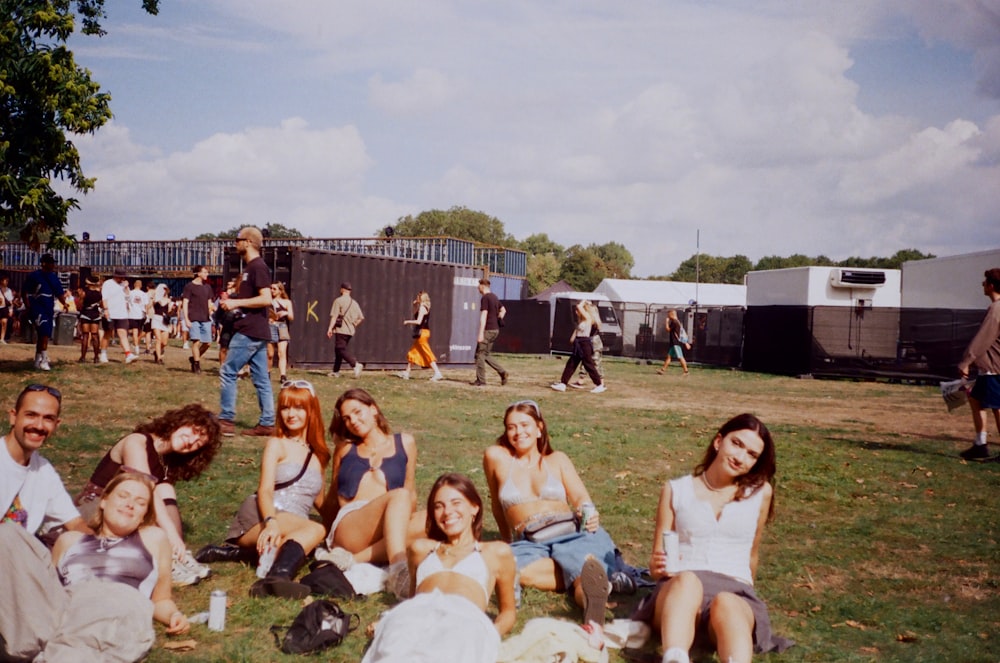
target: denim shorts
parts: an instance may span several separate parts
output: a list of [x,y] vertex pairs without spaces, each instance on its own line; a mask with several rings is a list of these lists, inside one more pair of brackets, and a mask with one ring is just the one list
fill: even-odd
[[615,545],[608,533],[601,527],[595,533],[577,532],[554,538],[542,543],[521,539],[514,541],[511,545],[519,571],[536,560],[550,558],[562,569],[565,587],[570,590],[573,581],[581,574],[583,565],[587,555],[591,555],[604,564],[606,573],[611,574],[615,567]]
[[190,340],[205,343],[212,343],[212,327],[211,322],[205,321],[192,321],[189,332],[189,336]]
[[971,397],[977,401],[982,409],[1000,409],[1000,375],[987,374],[978,375],[970,393]]

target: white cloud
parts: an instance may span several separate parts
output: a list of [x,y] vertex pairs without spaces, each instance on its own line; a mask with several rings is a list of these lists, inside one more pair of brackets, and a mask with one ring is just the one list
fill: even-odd
[[384,82],[381,74],[376,74],[369,82],[369,91],[371,104],[375,108],[391,114],[425,113],[442,108],[455,96],[454,87],[446,75],[437,71],[421,68],[413,72],[412,76],[406,80],[397,82]]
[[[122,83],[115,89],[114,108],[149,117],[171,108],[171,119],[198,137],[180,147],[164,148],[170,132],[139,145],[118,121],[80,143],[88,173],[100,179],[73,219],[72,231],[113,232],[124,238],[191,236],[244,223],[277,221],[315,235],[366,235],[406,214],[461,204],[499,217],[516,238],[543,231],[563,245],[621,241],[636,256],[638,275],[668,273],[694,252],[695,232],[701,229],[701,250],[718,255],[888,255],[908,246],[944,255],[999,244],[1000,117],[994,105],[938,122],[925,119],[918,104],[876,116],[859,108],[860,85],[851,78],[858,40],[877,36],[890,42],[914,31],[974,55],[981,89],[988,92],[999,63],[1000,35],[983,0],[886,0],[721,2],[535,3],[472,4],[433,0],[417,5],[308,0],[276,6],[263,0],[218,0],[180,3],[190,22],[175,18],[164,34],[135,34],[151,43],[248,54],[246,68],[232,55],[217,69],[208,50],[183,79],[137,89]],[[157,73],[153,60],[131,70],[129,82]],[[184,50],[150,47],[149,57],[181,56]],[[928,86],[914,96],[939,94]]]

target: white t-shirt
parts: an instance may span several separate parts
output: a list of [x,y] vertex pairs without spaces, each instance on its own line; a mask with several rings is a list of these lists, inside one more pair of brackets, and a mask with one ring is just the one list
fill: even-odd
[[125,319],[129,318],[126,294],[126,285],[123,283],[118,283],[113,279],[107,279],[102,286],[102,297],[106,304],[110,319],[114,320]]
[[0,514],[5,514],[13,503],[15,498],[19,496],[21,505],[27,513],[26,530],[34,535],[43,525],[46,530],[53,526],[61,525],[80,516],[79,512],[65,488],[60,477],[49,461],[36,451],[30,457],[28,466],[21,465],[13,460],[8,451],[5,437],[0,437]]
[[149,302],[149,298],[145,291],[138,289],[134,289],[130,291],[128,298],[128,310],[130,319],[141,320],[145,319],[145,313]]

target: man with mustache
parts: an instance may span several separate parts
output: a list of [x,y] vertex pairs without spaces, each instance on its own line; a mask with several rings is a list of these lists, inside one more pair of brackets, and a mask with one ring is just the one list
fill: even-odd
[[44,385],[32,384],[23,389],[9,413],[10,432],[0,440],[0,523],[12,521],[22,526],[31,534],[60,526],[72,530],[93,533],[85,524],[55,469],[38,451],[58,426],[61,407],[61,395],[57,389]]

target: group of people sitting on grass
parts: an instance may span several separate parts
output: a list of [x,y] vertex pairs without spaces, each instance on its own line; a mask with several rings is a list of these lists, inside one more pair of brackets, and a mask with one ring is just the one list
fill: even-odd
[[[249,589],[252,597],[304,598],[311,590],[294,579],[312,554],[346,570],[358,562],[389,566],[405,573],[407,598],[381,616],[364,661],[407,660],[408,652],[436,651],[441,660],[496,661],[501,638],[514,627],[521,586],[569,593],[583,611],[584,627],[599,636],[612,590],[636,590],[630,575],[621,575],[615,545],[569,456],[553,448],[539,405],[529,399],[511,404],[504,413],[504,430],[482,456],[491,509],[502,540],[482,541],[484,503],[471,480],[454,472],[438,477],[428,494],[425,510],[419,509],[416,481],[417,444],[412,435],[394,432],[379,405],[365,389],[348,389],[335,402],[328,444],[319,401],[310,382],[299,380],[284,382],[278,397],[276,431],[264,448],[257,491],[240,505],[221,544],[206,546],[193,557],[183,541],[174,482],[199,475],[220,446],[218,423],[201,405],[188,405],[140,426],[109,449],[75,503],[91,518],[85,524],[60,497],[56,519],[67,527],[50,554],[33,534],[39,525],[9,517],[0,527],[0,555],[14,563],[15,582],[0,583],[0,602],[19,609],[0,615],[1,658],[58,660],[59,651],[75,652],[92,645],[124,648],[123,659],[138,658],[152,643],[151,616],[173,634],[188,631],[188,621],[172,601],[171,585],[190,584],[207,573],[207,564],[223,561],[254,562],[267,551],[275,552],[269,570]],[[749,661],[753,653],[781,649],[789,643],[771,635],[767,609],[752,589],[762,531],[773,512],[774,444],[766,427],[754,415],[741,414],[722,425],[692,475],[666,482],[661,493],[649,570],[656,589],[639,604],[635,617],[658,629],[667,661],[683,662],[698,639],[718,650],[721,661]],[[37,465],[45,459],[25,462],[58,424],[60,398],[56,389],[32,384],[19,396],[0,464]],[[79,587],[93,587],[95,580],[128,595],[111,615],[96,610],[97,626],[80,628],[75,600],[92,601]],[[662,533],[674,531],[679,537],[679,559],[667,564]],[[109,624],[127,611],[128,632]],[[40,624],[34,617],[35,606],[50,616]],[[44,605],[32,587],[44,587]],[[486,616],[495,595],[494,618]]]

